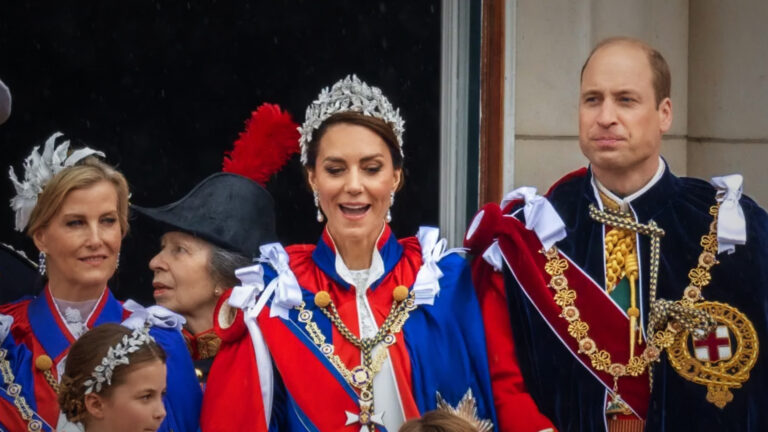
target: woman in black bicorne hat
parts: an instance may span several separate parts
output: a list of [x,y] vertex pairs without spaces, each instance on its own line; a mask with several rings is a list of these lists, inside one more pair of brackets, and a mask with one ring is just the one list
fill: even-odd
[[226,290],[238,284],[234,270],[251,264],[260,255],[259,246],[277,241],[273,199],[263,186],[298,149],[298,131],[289,114],[281,111],[277,105],[264,104],[253,113],[244,131],[224,160],[222,172],[211,175],[199,183],[186,196],[175,202],[158,208],[132,207],[135,212],[152,220],[156,228],[162,231],[160,250],[148,264],[154,275],[153,281],[154,297],[157,303],[186,317],[184,333],[200,379],[203,384],[221,342],[213,328],[213,314],[218,300]]

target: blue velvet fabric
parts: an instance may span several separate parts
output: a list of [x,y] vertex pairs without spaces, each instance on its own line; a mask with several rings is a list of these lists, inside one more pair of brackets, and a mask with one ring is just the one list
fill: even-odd
[[194,366],[188,350],[181,333],[175,329],[151,327],[150,334],[166,353],[167,357],[166,363],[167,367],[167,392],[163,399],[166,410],[166,417],[158,432],[196,432],[199,428],[199,418],[202,401],[202,391],[194,370]]
[[[653,384],[646,426],[647,431],[768,431],[768,367],[765,344],[768,339],[768,214],[745,195],[741,200],[747,224],[747,244],[736,248],[736,253],[717,255],[720,263],[711,270],[712,282],[703,289],[704,299],[726,303],[738,309],[751,320],[763,345],[749,379],[741,388],[733,389],[734,400],[721,409],[706,400],[707,388],[684,379],[672,367],[664,354],[653,370]],[[533,307],[507,269],[505,278],[517,355],[527,388],[543,414],[550,418],[560,431],[596,431],[605,429],[604,401],[606,388],[571,355]],[[715,188],[698,179],[676,177],[667,170],[662,178],[643,195],[632,201],[631,205],[640,223],[654,221],[667,232],[662,239],[657,298],[679,300],[688,284],[688,271],[695,267],[702,248],[699,243],[702,235],[708,232],[712,218],[708,210],[715,202]],[[588,205],[597,202],[589,171],[586,176],[572,178],[557,186],[548,197],[566,224],[568,236],[556,245],[597,282],[604,281],[603,226],[589,218]],[[641,314],[644,327],[648,316],[649,238],[641,235],[637,253],[640,261]],[[595,327],[601,323],[588,323]]]
[[451,406],[456,406],[470,387],[477,402],[479,418],[490,419],[497,424],[490,382],[484,327],[479,305],[471,278],[470,267],[463,258],[452,253],[439,261],[438,266],[443,273],[440,283],[441,290],[433,306],[423,305],[413,312],[402,329],[411,360],[414,398],[422,414],[436,408],[436,390]]

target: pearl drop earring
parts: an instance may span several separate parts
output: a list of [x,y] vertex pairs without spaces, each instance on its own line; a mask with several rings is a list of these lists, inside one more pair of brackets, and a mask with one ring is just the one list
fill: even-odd
[[386,221],[387,223],[391,222],[392,218],[391,213],[391,207],[393,206],[394,202],[394,192],[393,190],[390,194],[390,207],[387,211],[386,217]]
[[318,192],[315,190],[313,191],[314,199],[314,204],[317,209],[317,211],[316,218],[317,222],[322,223],[324,219],[323,215],[320,209],[319,202],[319,196]]

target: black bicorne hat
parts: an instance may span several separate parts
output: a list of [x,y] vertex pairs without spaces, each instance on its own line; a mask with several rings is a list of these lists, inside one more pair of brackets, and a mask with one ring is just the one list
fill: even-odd
[[226,173],[217,173],[206,178],[197,185],[183,198],[173,203],[161,207],[151,208],[132,206],[134,211],[149,218],[158,223],[165,232],[176,230],[192,234],[225,249],[236,252],[251,258],[259,257],[259,247],[264,244],[278,241],[275,225],[274,203],[270,194],[261,186],[252,180],[236,174]]
[[177,230],[193,234],[227,250],[238,252],[250,258],[257,258],[260,254],[259,249],[261,245],[278,241],[275,225],[274,203],[272,197],[263,186],[275,172],[279,170],[298,149],[298,126],[293,121],[289,113],[285,112],[277,105],[264,103],[252,113],[232,150],[225,153],[222,173],[213,174],[202,181],[183,198],[171,204],[155,208],[132,206],[133,210],[161,224],[165,232]]

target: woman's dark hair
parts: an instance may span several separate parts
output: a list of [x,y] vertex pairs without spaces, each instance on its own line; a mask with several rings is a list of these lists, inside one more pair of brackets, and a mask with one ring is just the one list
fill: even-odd
[[326,131],[330,126],[341,123],[359,125],[367,128],[381,137],[389,149],[395,169],[402,169],[403,165],[403,159],[397,137],[392,128],[387,122],[378,118],[351,111],[334,114],[326,119],[317,130],[313,133],[312,138],[307,147],[307,161],[305,168],[310,169],[314,169],[318,152],[319,144]]
[[[100,364],[110,348],[118,344],[123,337],[131,334],[132,330],[116,323],[106,323],[98,326],[83,334],[71,347],[66,360],[65,372],[61,379],[58,401],[61,410],[70,422],[84,421],[86,412],[85,405],[85,381],[90,378],[96,366]],[[162,348],[154,342],[149,342],[141,345],[137,351],[129,354],[129,364],[115,367],[111,379],[111,384],[103,387],[97,394],[105,397],[109,397],[113,388],[124,383],[125,377],[139,365],[143,363],[159,360],[165,364],[166,354]]]

